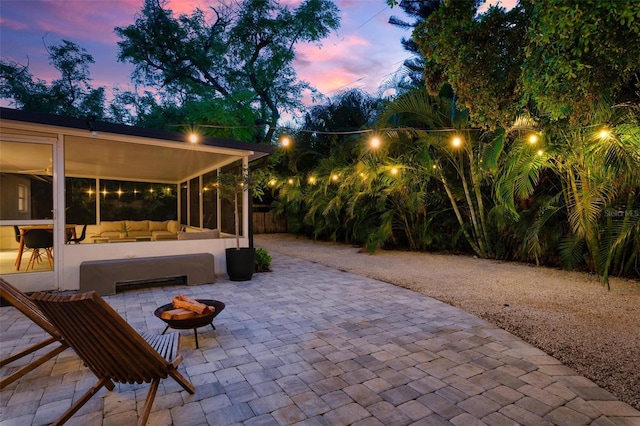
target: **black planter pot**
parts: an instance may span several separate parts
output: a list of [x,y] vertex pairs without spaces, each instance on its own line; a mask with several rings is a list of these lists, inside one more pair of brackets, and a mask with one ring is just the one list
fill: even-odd
[[232,281],[244,281],[251,280],[252,276],[255,271],[255,259],[256,255],[255,248],[242,248],[238,249],[234,248],[228,248],[225,250],[226,254],[226,260],[227,274]]

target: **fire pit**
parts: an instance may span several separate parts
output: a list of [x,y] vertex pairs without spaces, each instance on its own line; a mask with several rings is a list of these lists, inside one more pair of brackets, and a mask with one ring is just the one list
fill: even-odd
[[199,348],[197,330],[197,328],[205,326],[210,324],[215,331],[215,327],[212,321],[225,307],[224,303],[220,301],[207,299],[195,299],[199,302],[215,308],[215,311],[211,313],[207,313],[188,318],[178,319],[170,319],[162,318],[162,313],[166,311],[174,309],[172,302],[159,307],[154,311],[154,315],[166,323],[167,325],[162,334],[166,332],[169,327],[176,329],[194,329],[196,348]]

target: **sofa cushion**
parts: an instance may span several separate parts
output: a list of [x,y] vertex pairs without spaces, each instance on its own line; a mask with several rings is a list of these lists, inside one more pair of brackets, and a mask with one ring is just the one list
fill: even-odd
[[153,241],[164,240],[173,240],[177,239],[177,233],[172,233],[168,231],[152,231],[152,239]]
[[149,232],[149,221],[147,220],[127,220],[127,231],[136,231],[140,232],[142,231]]
[[168,229],[168,222],[170,221],[148,221],[149,225],[149,231],[167,231]]
[[119,232],[122,230],[124,222],[126,221],[102,221],[100,224],[100,231],[101,233],[108,232]]
[[148,220],[136,221],[127,220],[126,222],[127,226],[127,231],[130,232],[134,232],[139,233],[144,232],[149,235],[149,222]]
[[113,238],[118,238],[120,234],[120,232],[118,231],[104,231],[106,232],[101,232],[98,236],[102,237]]
[[169,222],[168,220],[167,229],[168,231],[174,233],[178,232],[180,228],[180,226],[178,222],[174,220],[170,220]]
[[214,230],[210,230],[199,232],[177,232],[178,240],[189,240],[210,239],[219,238],[219,230],[215,229]]
[[127,236],[132,237],[149,237],[152,235],[150,231],[128,231],[127,234]]

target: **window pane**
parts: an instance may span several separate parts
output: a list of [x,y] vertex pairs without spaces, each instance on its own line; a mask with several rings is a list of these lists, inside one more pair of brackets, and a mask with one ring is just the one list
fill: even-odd
[[183,225],[187,225],[188,219],[188,185],[186,181],[180,184],[180,223]]
[[[220,209],[221,215],[220,220],[222,232],[230,233],[235,235],[234,209],[234,205],[233,201],[222,199],[220,201]],[[243,200],[242,194],[238,194],[238,226],[240,235],[242,235],[243,223],[242,225],[243,211],[244,206],[242,202]],[[240,174],[242,169],[241,162],[237,162],[223,168],[222,169],[222,173],[233,173]]]
[[96,224],[96,180],[87,178],[73,178],[67,177],[65,180],[65,215],[67,224]]
[[53,202],[52,155],[52,145],[1,141],[0,146],[0,169],[2,173],[0,177],[0,220],[25,220],[52,219]]
[[218,228],[217,223],[217,192],[216,188],[217,178],[217,170],[203,175],[203,227],[211,229],[215,229]]
[[200,211],[199,188],[199,178],[194,178],[189,181],[189,203],[190,207],[189,216],[190,216],[189,225],[195,227],[200,227]]
[[111,180],[100,180],[101,209],[100,214],[101,220],[109,221],[124,220],[153,220],[160,221],[177,219],[177,193],[175,185]]

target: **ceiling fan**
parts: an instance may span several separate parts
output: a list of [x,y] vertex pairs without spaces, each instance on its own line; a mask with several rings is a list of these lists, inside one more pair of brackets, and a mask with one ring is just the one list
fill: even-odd
[[21,170],[17,173],[26,174],[47,175],[51,176],[52,174],[52,168],[50,167],[46,167],[44,168],[39,169]]
[[17,173],[30,175],[33,178],[45,182],[51,182],[48,178],[42,176],[48,176],[46,177],[52,176],[52,163],[50,159],[48,166],[43,168],[35,169],[19,170]]
[[46,175],[51,176],[52,174],[52,162],[50,158],[49,161],[49,165],[43,168],[34,169],[20,170],[17,172],[22,174],[41,175]]

